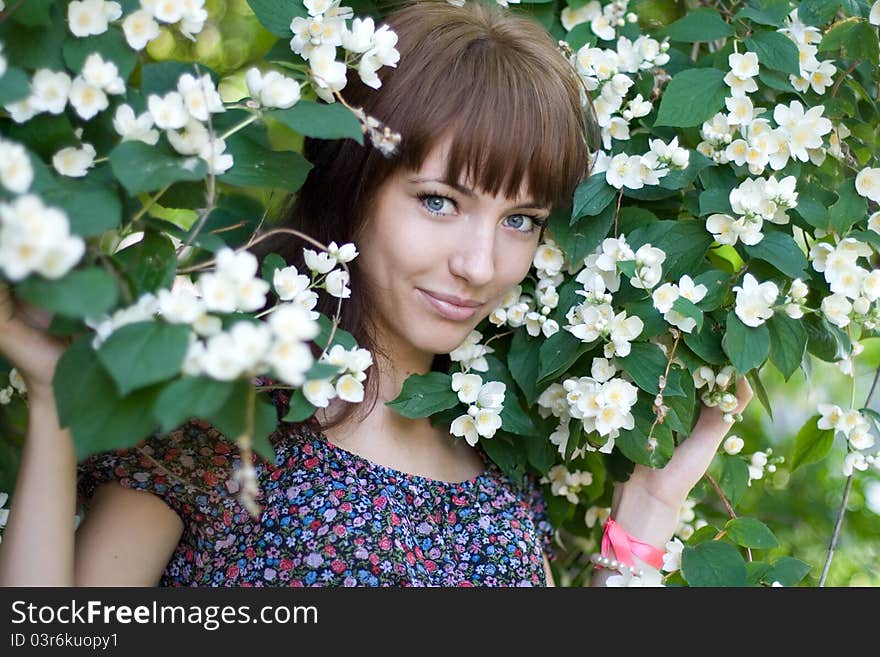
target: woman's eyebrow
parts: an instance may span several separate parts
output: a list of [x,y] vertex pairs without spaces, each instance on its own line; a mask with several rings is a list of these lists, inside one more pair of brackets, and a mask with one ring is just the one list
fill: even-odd
[[[462,185],[457,182],[448,180],[441,178],[422,178],[416,177],[408,179],[410,182],[416,184],[428,182],[435,182],[443,184],[455,190],[461,194],[469,198],[476,198],[477,194],[471,189]],[[542,206],[534,201],[529,200],[516,206],[512,209],[516,210],[523,209],[537,209],[550,211],[549,207]]]

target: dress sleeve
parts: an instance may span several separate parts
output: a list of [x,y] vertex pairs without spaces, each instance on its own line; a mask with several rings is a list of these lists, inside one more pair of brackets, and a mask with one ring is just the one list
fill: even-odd
[[130,448],[96,454],[85,459],[78,467],[78,502],[87,509],[97,486],[114,480],[126,488],[148,492],[159,497],[187,523],[191,516],[216,499],[231,477],[231,453],[234,448],[208,423],[193,419],[173,432],[162,436],[153,436]]
[[555,530],[549,519],[548,509],[542,485],[538,481],[537,477],[530,474],[526,476],[527,496],[531,508],[538,539],[544,552],[550,561],[554,561],[557,555],[555,545],[553,541]]

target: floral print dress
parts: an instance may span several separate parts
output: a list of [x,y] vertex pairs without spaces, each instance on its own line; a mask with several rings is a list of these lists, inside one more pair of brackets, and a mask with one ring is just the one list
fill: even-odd
[[277,455],[274,464],[257,458],[261,516],[253,520],[236,499],[237,485],[231,475],[238,459],[238,451],[207,423],[194,420],[163,438],[150,438],[134,448],[94,455],[79,465],[79,500],[86,505],[96,486],[109,481],[157,495],[181,517],[184,527],[183,535],[159,582],[166,586],[545,586],[542,550],[552,559],[551,535],[542,489],[531,474],[518,486],[478,447],[487,467],[481,475],[460,483],[450,483],[398,471],[369,461],[332,444],[314,423],[283,425],[271,438]]

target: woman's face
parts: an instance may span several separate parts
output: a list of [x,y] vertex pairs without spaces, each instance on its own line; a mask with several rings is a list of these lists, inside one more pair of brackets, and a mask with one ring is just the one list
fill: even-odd
[[360,269],[377,294],[373,317],[380,331],[381,345],[392,354],[415,353],[434,354],[451,352],[498,305],[505,294],[528,274],[549,209],[534,205],[525,180],[516,199],[492,196],[473,188],[469,180],[443,181],[447,161],[448,139],[443,139],[429,153],[419,171],[397,170],[377,191],[358,241]]

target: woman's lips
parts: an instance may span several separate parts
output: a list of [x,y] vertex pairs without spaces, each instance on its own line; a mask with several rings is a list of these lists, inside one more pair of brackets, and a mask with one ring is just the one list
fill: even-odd
[[428,292],[419,288],[416,288],[421,297],[439,314],[445,318],[455,321],[462,321],[471,318],[476,312],[479,307],[472,307],[457,305],[440,299]]

